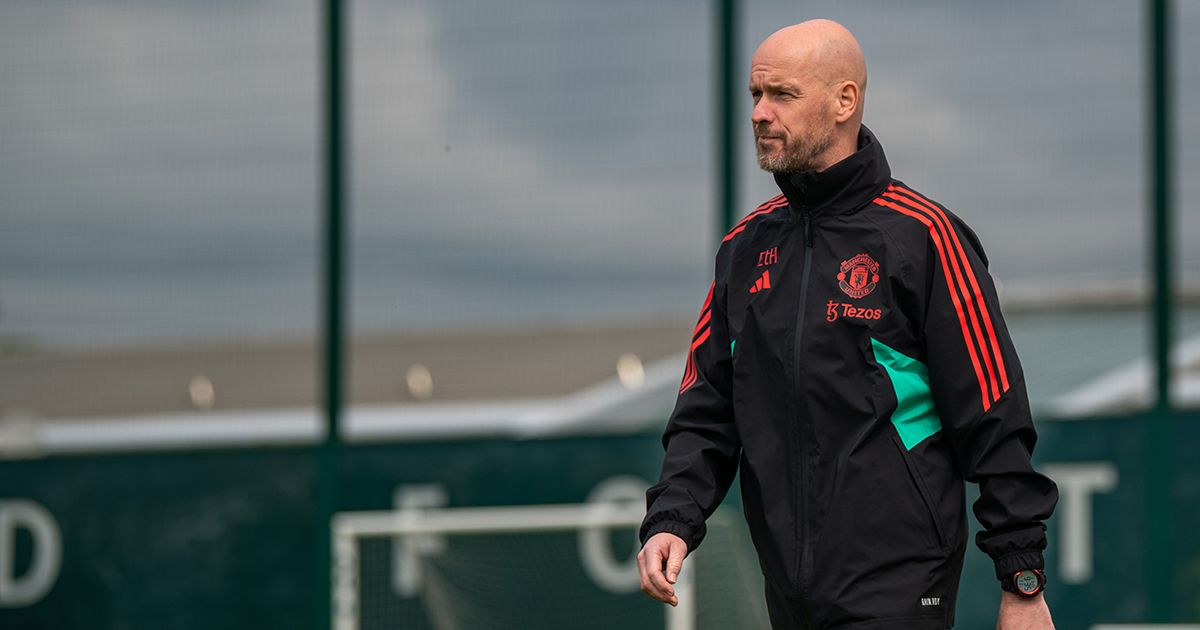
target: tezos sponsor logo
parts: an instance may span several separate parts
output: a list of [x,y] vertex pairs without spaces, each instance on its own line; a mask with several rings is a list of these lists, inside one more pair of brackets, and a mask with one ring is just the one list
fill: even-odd
[[830,300],[827,304],[826,322],[835,322],[839,317],[848,318],[870,320],[879,320],[882,316],[882,308],[861,308],[849,303],[841,303]]

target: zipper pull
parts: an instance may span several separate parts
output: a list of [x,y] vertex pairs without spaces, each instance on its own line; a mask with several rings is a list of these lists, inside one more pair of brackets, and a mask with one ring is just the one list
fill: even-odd
[[813,245],[811,230],[811,216],[807,211],[802,214],[804,236],[805,246],[811,248]]

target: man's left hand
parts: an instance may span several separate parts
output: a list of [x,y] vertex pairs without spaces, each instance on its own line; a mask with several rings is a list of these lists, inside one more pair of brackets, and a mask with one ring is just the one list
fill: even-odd
[[1024,598],[1010,592],[1002,591],[1002,598],[998,615],[997,630],[1054,630],[1054,625],[1043,593],[1031,598]]

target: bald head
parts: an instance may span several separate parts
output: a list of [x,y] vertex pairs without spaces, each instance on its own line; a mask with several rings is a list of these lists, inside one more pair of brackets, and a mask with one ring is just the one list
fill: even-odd
[[752,117],[756,133],[760,165],[768,171],[822,170],[856,151],[867,77],[865,60],[860,45],[846,28],[834,21],[818,19],[786,27],[770,35],[756,50],[751,65],[750,90],[755,99],[755,108]]
[[815,19],[783,28],[775,32],[762,42],[755,54],[756,59],[759,55],[767,55],[782,61],[791,61],[798,71],[812,73],[830,86],[845,81],[854,82],[861,92],[865,91],[867,76],[865,60],[861,47],[855,37],[842,24],[826,19]]

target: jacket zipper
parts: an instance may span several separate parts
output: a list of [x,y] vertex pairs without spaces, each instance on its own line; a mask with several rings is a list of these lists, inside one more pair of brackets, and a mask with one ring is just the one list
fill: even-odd
[[800,530],[800,546],[801,556],[798,571],[798,585],[802,594],[808,594],[808,577],[812,563],[809,545],[809,517],[807,501],[808,473],[806,463],[806,453],[808,449],[807,423],[802,407],[800,370],[802,363],[802,345],[807,298],[813,251],[811,216],[807,210],[802,208],[801,212],[805,250],[804,265],[802,272],[799,302],[797,311],[793,357],[793,368],[796,406],[800,428],[798,444],[800,473],[798,477],[800,488],[799,514],[797,519]]

